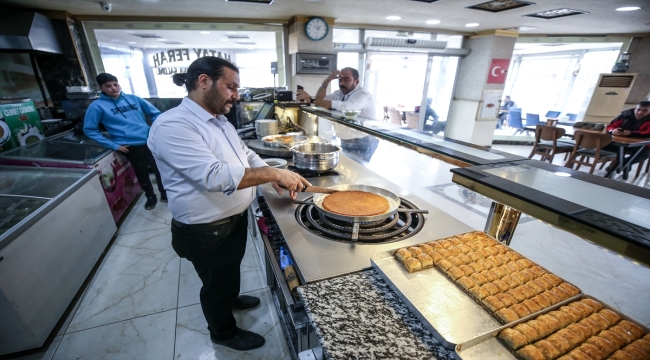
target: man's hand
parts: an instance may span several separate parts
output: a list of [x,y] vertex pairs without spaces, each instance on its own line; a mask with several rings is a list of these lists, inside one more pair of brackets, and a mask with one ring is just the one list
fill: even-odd
[[612,131],[612,135],[617,136],[628,136],[632,133],[631,132],[630,130],[623,130],[619,128]]
[[308,102],[306,103],[311,103],[311,96],[306,91],[302,90],[298,90],[296,93],[296,100],[301,101]]
[[128,153],[129,151],[128,149],[129,145],[122,145],[118,147],[117,151],[124,153]]
[[334,70],[327,78],[325,83],[328,83],[334,80],[339,78],[340,72],[339,70]]
[[295,173],[288,170],[280,169],[276,169],[279,173],[279,181],[272,183],[273,187],[280,196],[283,192],[282,187],[288,189],[290,193],[291,198],[295,200],[297,193],[301,191],[304,187],[312,185],[306,179],[299,175]]

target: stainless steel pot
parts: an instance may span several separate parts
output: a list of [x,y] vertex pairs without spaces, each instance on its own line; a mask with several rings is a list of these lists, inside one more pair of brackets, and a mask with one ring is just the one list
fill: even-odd
[[306,143],[292,146],[291,148],[294,164],[297,168],[315,171],[322,172],[334,169],[339,163],[341,149],[338,146],[326,143]]

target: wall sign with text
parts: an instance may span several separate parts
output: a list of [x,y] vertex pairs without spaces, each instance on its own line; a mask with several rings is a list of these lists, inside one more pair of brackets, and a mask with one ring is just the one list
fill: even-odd
[[[186,48],[182,49],[173,49],[157,52],[151,55],[151,59],[152,67],[156,68],[157,75],[168,75],[180,72],[187,72],[187,67],[191,62],[201,57],[210,56],[218,57],[226,60],[231,61],[231,57],[228,53],[220,51],[208,49],[195,48],[191,49]],[[180,63],[175,67],[169,67],[173,63]]]
[[317,74],[328,75],[336,69],[336,54],[323,54],[301,53],[296,53],[295,56],[296,61],[294,69],[294,74]]

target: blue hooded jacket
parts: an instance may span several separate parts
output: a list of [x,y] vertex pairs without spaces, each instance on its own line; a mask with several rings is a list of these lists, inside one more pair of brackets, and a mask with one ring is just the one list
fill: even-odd
[[[122,145],[142,145],[146,144],[150,128],[143,113],[149,114],[153,122],[161,113],[155,106],[138,96],[125,94],[121,92],[118,98],[114,99],[102,93],[99,99],[91,103],[86,112],[83,131],[89,137],[104,146],[113,150],[117,150]],[[107,139],[99,132],[98,125],[101,122],[112,138],[112,140]]]

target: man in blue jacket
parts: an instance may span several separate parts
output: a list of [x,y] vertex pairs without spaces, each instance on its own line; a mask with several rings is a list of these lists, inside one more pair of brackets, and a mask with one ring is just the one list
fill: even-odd
[[[145,209],[152,210],[158,201],[148,174],[149,165],[154,171],[161,202],[167,202],[167,197],[154,159],[147,145],[147,141],[150,128],[143,113],[147,113],[153,122],[161,113],[158,109],[145,100],[137,96],[122,93],[117,77],[107,73],[101,73],[96,78],[102,92],[99,99],[95,101],[88,107],[84,121],[84,133],[89,137],[104,146],[124,154],[134,169],[138,180],[147,197]],[[99,122],[105,127],[112,139],[107,138],[101,134],[98,128]]]

